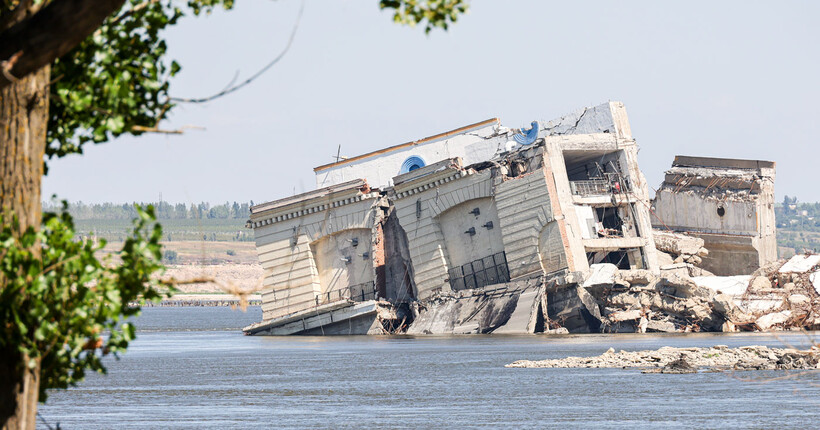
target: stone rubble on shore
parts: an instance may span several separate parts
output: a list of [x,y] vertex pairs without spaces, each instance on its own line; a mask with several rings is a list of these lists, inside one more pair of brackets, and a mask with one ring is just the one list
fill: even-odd
[[504,366],[510,368],[645,368],[644,373],[693,373],[701,369],[716,371],[727,370],[771,370],[820,369],[820,348],[815,346],[808,350],[801,350],[790,348],[771,348],[764,346],[748,346],[733,348],[723,345],[700,348],[699,347],[685,348],[663,347],[657,350],[631,351],[616,351],[612,348],[597,357],[570,357],[559,359],[534,361],[528,360],[520,360]]

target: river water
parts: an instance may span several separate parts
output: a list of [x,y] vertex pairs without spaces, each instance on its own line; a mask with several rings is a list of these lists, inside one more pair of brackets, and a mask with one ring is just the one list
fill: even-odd
[[820,428],[820,372],[775,382],[769,379],[786,375],[782,372],[705,373],[677,375],[645,374],[633,369],[507,369],[504,365],[519,359],[539,359],[600,354],[610,347],[620,350],[654,349],[664,346],[758,345],[781,346],[786,342],[803,347],[809,342],[805,334],[768,335],[756,334],[622,335],[394,337],[246,337],[237,329],[262,317],[257,307],[244,313],[226,308],[147,308],[136,322],[139,336],[119,361],[108,360],[108,376],[93,374],[76,388],[51,392],[48,402],[39,409],[45,422],[63,429],[198,428],[463,428],[467,427],[538,428]]

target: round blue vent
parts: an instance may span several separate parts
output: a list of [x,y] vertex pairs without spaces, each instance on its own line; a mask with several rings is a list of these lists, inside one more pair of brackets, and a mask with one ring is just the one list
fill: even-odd
[[398,174],[403,174],[420,168],[425,166],[426,164],[422,158],[418,156],[410,156],[403,162],[400,170]]

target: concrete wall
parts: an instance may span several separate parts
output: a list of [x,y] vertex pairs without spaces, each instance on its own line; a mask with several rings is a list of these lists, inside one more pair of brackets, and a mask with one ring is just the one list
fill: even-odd
[[[656,195],[654,204],[656,213],[669,228],[678,231],[697,231],[729,234],[750,235],[757,235],[758,229],[758,217],[757,206],[754,201],[719,201],[715,199],[705,199],[697,193],[684,191],[676,193],[671,190],[660,190]],[[721,217],[717,211],[721,206],[725,214]]]
[[504,247],[512,280],[530,275],[556,271],[567,267],[566,250],[553,212],[551,198],[543,169],[540,169],[526,175],[497,182],[495,196]]
[[747,274],[777,259],[776,228],[774,209],[774,190],[775,164],[767,161],[677,156],[653,202],[658,219],[652,221],[655,228],[669,228],[676,231],[686,232],[704,239],[709,256],[703,259],[703,267],[716,274],[726,276]]
[[[460,266],[504,251],[499,219],[492,197],[468,200],[448,209],[439,215],[438,222],[444,237],[445,245],[449,263],[451,267]],[[470,213],[478,209],[478,215]],[[466,231],[475,231],[472,235]]]
[[[371,229],[354,228],[323,237],[311,244],[311,249],[319,276],[321,287],[320,302],[332,300],[339,297],[359,297],[363,289],[365,293],[372,293],[374,275],[371,244]],[[350,286],[356,286],[355,291],[350,290]]]
[[[377,194],[358,195],[352,199],[347,191],[339,201],[338,195],[330,194],[324,200],[327,208],[276,222],[266,223],[260,222],[254,230],[259,261],[266,274],[261,292],[263,319],[271,319],[309,308],[323,301],[322,296],[331,285],[337,289],[342,288],[341,278],[333,281],[334,266],[330,263],[335,257],[333,253],[353,253],[347,248],[335,251],[320,243],[324,238],[346,232],[332,241],[346,240],[354,235],[360,235],[359,248],[369,248],[371,241],[370,233],[380,210],[375,205],[379,198]],[[316,250],[323,255],[325,276],[321,276],[315,254]],[[293,207],[287,206],[276,212],[265,214],[265,218],[277,217],[279,212],[293,213]],[[360,268],[355,276],[345,271],[344,276],[349,280],[360,281],[364,269]],[[369,265],[372,272],[372,261],[360,262]]]
[[399,174],[402,163],[410,156],[419,156],[428,165],[450,158],[461,157],[466,165],[488,160],[501,150],[508,139],[504,136],[490,137],[495,135],[496,122],[487,125],[465,130],[458,134],[393,149],[388,148],[372,155],[366,155],[325,167],[320,167],[315,170],[317,189],[359,178],[366,179],[371,186],[383,188],[392,185],[392,178]]
[[[440,171],[396,186],[394,190],[396,194],[392,199],[400,223],[406,234],[414,272],[413,276],[416,289],[416,297],[423,300],[441,289],[450,290],[448,268],[451,267],[446,246],[445,232],[440,223],[439,216],[448,210],[465,202],[492,197],[492,179],[490,170],[479,172],[445,169]],[[448,235],[461,235],[465,233],[447,228]]]

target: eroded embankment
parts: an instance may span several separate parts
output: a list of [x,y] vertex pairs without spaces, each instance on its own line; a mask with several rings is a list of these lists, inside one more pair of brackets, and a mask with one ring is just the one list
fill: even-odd
[[520,360],[504,366],[514,368],[646,368],[645,373],[691,373],[703,368],[713,370],[761,370],[820,369],[820,348],[814,347],[806,351],[790,348],[771,348],[764,346],[747,346],[735,348],[720,345],[711,347],[701,348],[697,347],[687,348],[663,347],[656,350],[632,351],[616,351],[612,348],[599,356],[587,357],[570,357],[559,359],[534,361],[528,360]]

